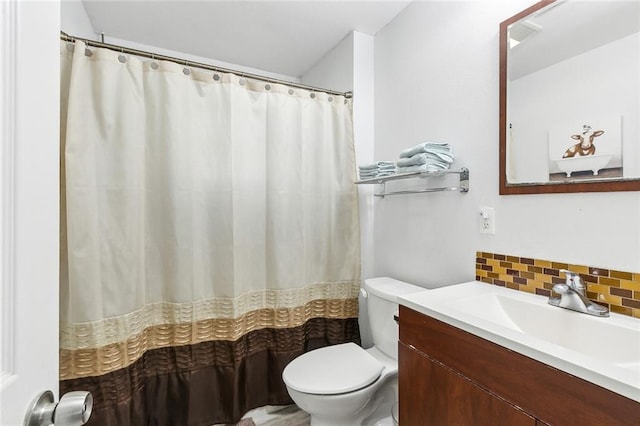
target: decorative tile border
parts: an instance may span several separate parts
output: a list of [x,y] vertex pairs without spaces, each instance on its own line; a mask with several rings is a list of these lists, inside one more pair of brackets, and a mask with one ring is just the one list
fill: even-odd
[[495,285],[546,296],[550,296],[553,285],[565,282],[564,274],[560,273],[559,269],[567,269],[579,274],[583,280],[588,286],[587,297],[591,300],[607,307],[613,312],[640,318],[640,273],[625,272],[594,267],[498,254],[483,252],[476,252],[476,280]]

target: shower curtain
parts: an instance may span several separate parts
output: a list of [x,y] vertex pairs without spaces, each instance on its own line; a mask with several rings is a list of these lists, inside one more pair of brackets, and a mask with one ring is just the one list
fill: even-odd
[[236,422],[250,408],[291,403],[280,375],[285,365],[301,353],[322,346],[360,340],[357,318],[360,265],[358,212],[350,99],[268,83],[164,61],[144,60],[109,50],[62,42],[61,169],[61,209],[60,394],[76,389],[92,392],[95,402],[91,425],[207,425]]

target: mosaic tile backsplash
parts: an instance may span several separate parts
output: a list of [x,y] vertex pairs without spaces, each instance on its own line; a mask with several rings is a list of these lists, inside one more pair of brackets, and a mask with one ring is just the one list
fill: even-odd
[[476,252],[476,280],[513,289],[546,296],[551,295],[553,285],[566,282],[564,274],[560,273],[560,269],[566,269],[578,273],[587,285],[587,296],[590,300],[608,307],[612,312],[640,318],[640,273],[625,272],[588,266],[563,263],[551,261],[483,252]]

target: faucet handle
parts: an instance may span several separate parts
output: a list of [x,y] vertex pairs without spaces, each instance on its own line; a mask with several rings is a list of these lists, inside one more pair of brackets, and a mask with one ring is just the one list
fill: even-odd
[[578,276],[578,274],[572,271],[564,269],[559,269],[559,272],[566,274],[568,276]]
[[566,285],[571,288],[583,294],[586,290],[586,286],[582,282],[581,277],[576,273],[570,270],[560,269],[559,271],[566,275]]

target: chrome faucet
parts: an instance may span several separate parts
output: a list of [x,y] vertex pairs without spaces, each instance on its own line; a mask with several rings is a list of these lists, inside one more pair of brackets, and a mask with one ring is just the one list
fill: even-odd
[[605,317],[609,317],[609,309],[605,307],[590,301],[586,296],[586,285],[583,284],[579,275],[571,271],[562,269],[559,271],[566,275],[566,284],[557,284],[553,286],[552,290],[556,293],[560,294],[560,297],[549,296],[548,304],[596,316]]

